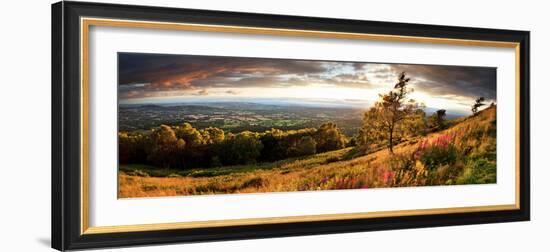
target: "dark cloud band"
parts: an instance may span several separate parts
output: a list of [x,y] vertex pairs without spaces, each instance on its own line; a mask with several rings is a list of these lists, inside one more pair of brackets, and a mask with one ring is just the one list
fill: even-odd
[[185,55],[171,55],[128,53],[119,53],[119,99],[125,99],[188,94],[207,96],[209,88],[232,88],[225,94],[234,95],[240,93],[234,89],[249,87],[276,87],[305,86],[317,84],[359,88],[371,88],[380,84],[376,82],[390,83],[394,81],[400,72],[405,71],[411,79],[411,83],[417,91],[421,91],[431,95],[444,96],[459,96],[474,97],[483,96],[489,99],[496,100],[496,69],[484,67],[447,66],[431,65],[387,64],[306,60],[230,57]]

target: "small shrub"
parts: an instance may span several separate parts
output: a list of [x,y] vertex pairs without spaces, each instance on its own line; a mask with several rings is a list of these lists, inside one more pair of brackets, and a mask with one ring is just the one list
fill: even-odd
[[156,190],[159,188],[155,185],[149,185],[145,184],[147,185],[142,185],[142,187],[143,191],[147,191],[145,192],[150,191]]
[[421,161],[428,170],[432,171],[441,166],[454,164],[457,160],[458,156],[458,152],[455,146],[452,141],[453,137],[449,135],[441,135],[431,142],[427,140],[420,142],[418,147],[414,154],[417,159]]
[[260,177],[256,177],[247,181],[242,184],[241,188],[254,187],[258,188],[264,185],[264,180]]
[[133,170],[133,171],[128,173],[128,175],[137,176],[143,177],[147,177],[151,176],[146,172],[141,170]]

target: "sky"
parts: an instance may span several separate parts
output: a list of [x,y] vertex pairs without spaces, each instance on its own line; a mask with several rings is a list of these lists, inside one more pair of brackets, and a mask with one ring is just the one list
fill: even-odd
[[430,108],[461,112],[468,112],[475,99],[483,95],[489,102],[496,102],[496,68],[478,67],[376,63],[306,60],[187,55],[174,55],[130,53],[119,53],[118,86],[119,101],[123,104],[195,102],[222,101],[285,101],[302,103],[357,107],[366,109],[379,99],[378,94],[388,92],[395,84],[400,73],[405,72],[410,79],[410,85],[414,90],[410,97]]

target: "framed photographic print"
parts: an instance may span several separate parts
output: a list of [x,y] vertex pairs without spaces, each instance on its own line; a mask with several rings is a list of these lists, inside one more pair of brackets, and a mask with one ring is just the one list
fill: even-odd
[[529,32],[504,30],[198,10],[64,1],[52,5],[52,248],[63,250],[164,243],[241,239],[518,221],[529,221]]

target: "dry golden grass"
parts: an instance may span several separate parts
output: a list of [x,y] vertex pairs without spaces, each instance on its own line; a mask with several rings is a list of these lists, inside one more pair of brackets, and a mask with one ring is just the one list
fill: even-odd
[[[138,172],[128,172],[133,167],[127,167],[119,172],[119,198],[136,197],[151,197],[185,195],[273,192],[316,190],[347,189],[410,186],[418,186],[430,184],[445,184],[476,183],[471,177],[477,172],[473,157],[483,156],[490,150],[496,149],[496,136],[490,134],[492,125],[496,119],[496,107],[483,110],[479,115],[465,119],[449,129],[420,138],[411,139],[394,147],[394,154],[390,154],[387,149],[380,150],[370,154],[350,159],[345,155],[354,150],[350,148],[315,155],[299,159],[287,160],[269,164],[262,164],[232,168],[219,168],[226,172],[211,176],[182,176],[175,174],[164,177],[157,177],[149,176],[146,169],[138,168]],[[419,141],[432,141],[443,135],[453,135],[453,144],[462,150],[467,150],[468,155],[451,165],[444,165],[433,171],[428,181],[426,168],[417,160],[412,162],[412,168],[403,173],[400,169],[402,160],[406,160],[417,150]],[[496,181],[496,170],[493,178],[492,172],[483,181],[488,183]],[[490,159],[486,164],[496,166],[496,160]]]

